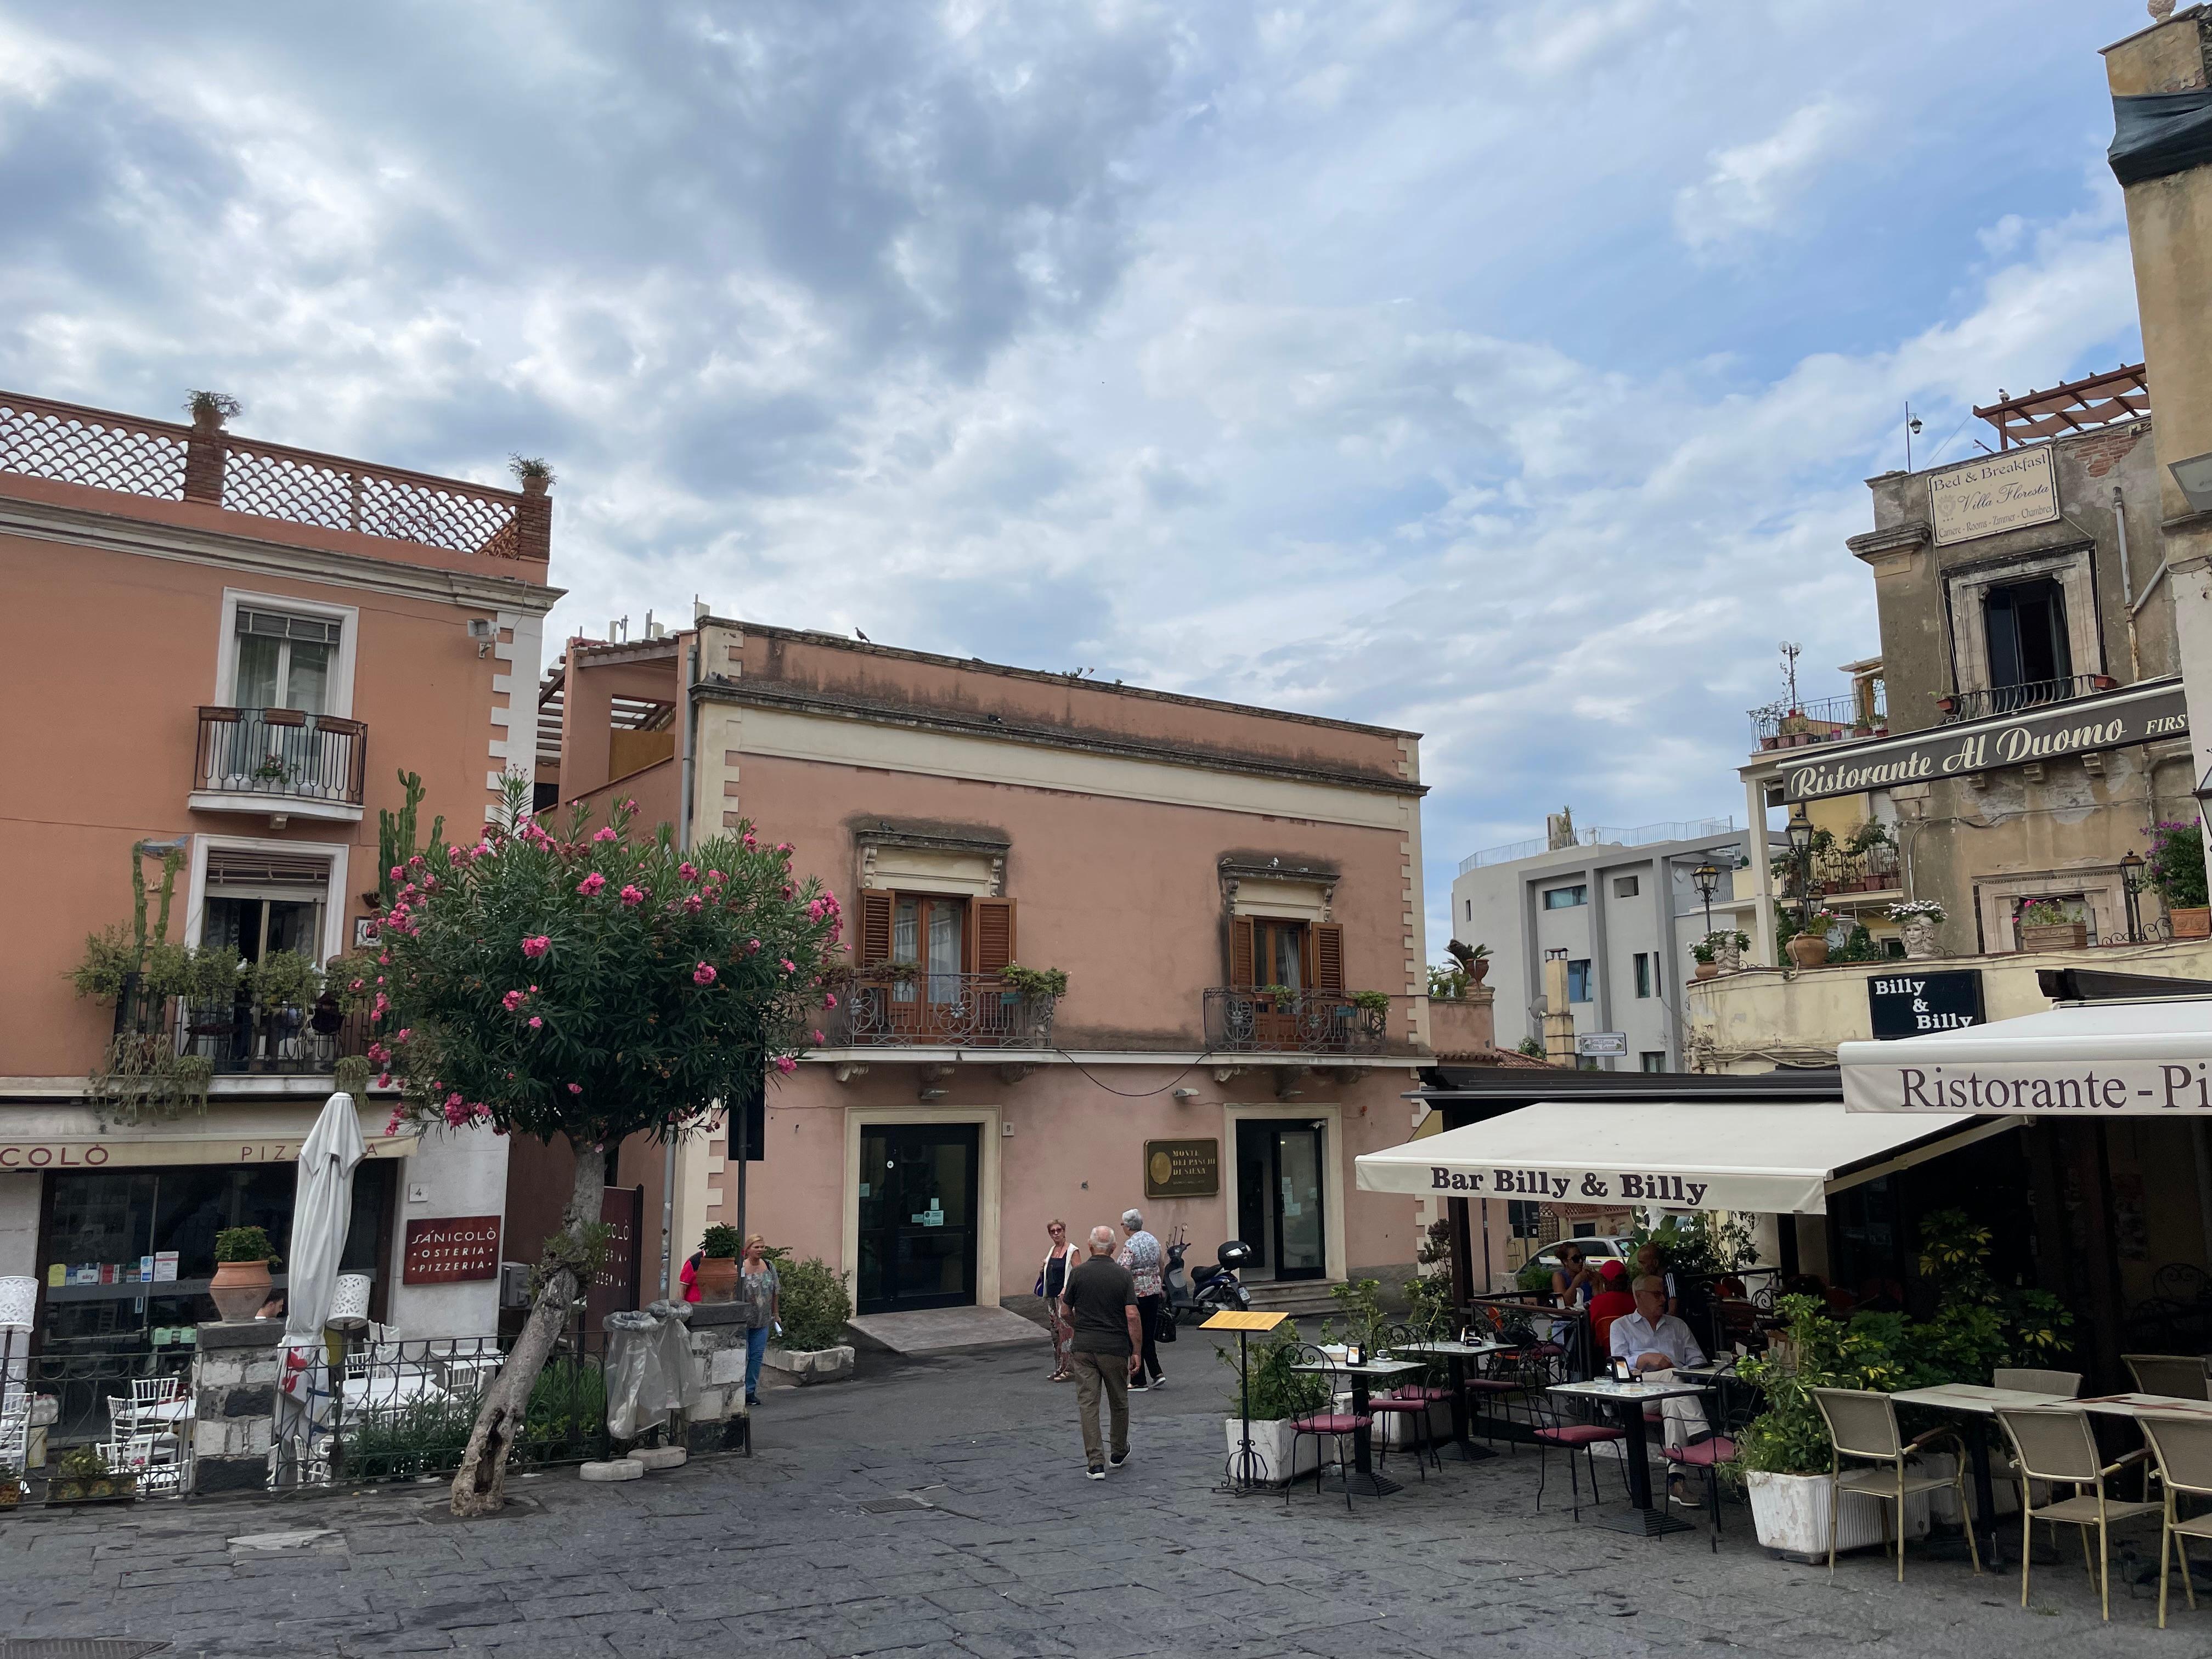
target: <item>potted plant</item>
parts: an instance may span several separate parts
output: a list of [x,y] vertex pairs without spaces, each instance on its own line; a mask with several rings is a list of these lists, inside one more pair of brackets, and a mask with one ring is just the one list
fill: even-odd
[[843,1275],[831,1270],[818,1258],[779,1263],[781,1325],[764,1357],[764,1363],[804,1385],[848,1379],[854,1372],[854,1348],[843,1340],[853,1309]]
[[2087,923],[2080,918],[2069,918],[2063,905],[2057,900],[2041,899],[2029,902],[2020,907],[2016,921],[2020,949],[2024,951],[2043,950],[2085,948],[2087,945]]
[[1217,1356],[1231,1373],[1227,1393],[1226,1443],[1232,1456],[1240,1449],[1248,1408],[1255,1467],[1250,1473],[1261,1481],[1277,1486],[1316,1468],[1321,1443],[1310,1436],[1293,1440],[1292,1425],[1295,1419],[1322,1408],[1329,1401],[1328,1385],[1322,1376],[1294,1371],[1301,1346],[1296,1322],[1286,1322],[1249,1349],[1249,1386],[1240,1369],[1237,1351],[1224,1345]]
[[1790,939],[1785,948],[1793,963],[1802,969],[1824,965],[1828,960],[1829,946],[1826,933],[1838,921],[1834,915],[1824,908],[1812,910],[1805,919],[1803,927]]
[[742,1238],[734,1226],[717,1224],[706,1229],[702,1240],[701,1257],[695,1271],[695,1280],[700,1291],[702,1303],[724,1304],[734,1301],[739,1272],[738,1258],[742,1253]]
[[2209,899],[2202,820],[2186,822],[2160,822],[2151,828],[2151,851],[2146,861],[2145,885],[2158,892],[2166,907],[2173,939],[2205,939],[2212,934],[2212,899]]
[[[1737,1437],[1737,1456],[1725,1469],[1747,1487],[1758,1540],[1762,1547],[1800,1560],[1825,1559],[1828,1549],[1833,1445],[1810,1390],[1818,1387],[1863,1388],[1887,1382],[1890,1357],[1872,1334],[1837,1323],[1819,1298],[1801,1296],[1783,1297],[1778,1310],[1789,1322],[1787,1334],[1771,1344],[1768,1356],[1740,1361],[1737,1374],[1761,1395],[1765,1407]],[[1869,1547],[1887,1540],[1885,1505],[1860,1493],[1845,1493],[1837,1510],[1838,1552]],[[1930,1517],[1925,1493],[1907,1500],[1904,1522],[1907,1538],[1925,1534]]]
[[271,951],[249,968],[247,978],[254,1000],[268,1006],[300,1007],[313,1004],[322,991],[324,975],[312,958],[291,950]]
[[1714,950],[1710,945],[1699,941],[1690,948],[1695,963],[1694,978],[1702,981],[1717,976],[1720,970],[1714,959]]
[[1749,935],[1740,929],[1717,929],[1706,935],[1703,942],[1709,953],[1706,958],[1714,963],[1717,971],[1726,973],[1739,971],[1741,967],[1741,953],[1750,944]]
[[262,1227],[252,1225],[223,1229],[216,1233],[214,1252],[216,1267],[210,1293],[225,1322],[236,1322],[252,1319],[269,1299],[271,1288],[270,1266],[277,1260],[267,1232]]
[[12,1510],[17,1506],[22,1492],[21,1473],[14,1465],[0,1461],[0,1510]]
[[1908,959],[1923,959],[1936,957],[1939,952],[1938,929],[1948,915],[1942,903],[1933,900],[1912,900],[1893,904],[1887,909],[1888,917],[1898,923]]
[[48,1481],[46,1500],[49,1504],[111,1501],[136,1496],[137,1476],[134,1471],[110,1469],[104,1448],[97,1443],[86,1443],[74,1447],[60,1456]]

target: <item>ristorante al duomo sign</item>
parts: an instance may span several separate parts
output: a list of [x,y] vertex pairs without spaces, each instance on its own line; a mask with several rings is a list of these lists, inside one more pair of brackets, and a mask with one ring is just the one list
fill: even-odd
[[2184,689],[2175,678],[2107,695],[2050,704],[2018,714],[1942,727],[1881,742],[1835,748],[1781,763],[1788,800],[1808,800],[1936,780],[2187,735]]

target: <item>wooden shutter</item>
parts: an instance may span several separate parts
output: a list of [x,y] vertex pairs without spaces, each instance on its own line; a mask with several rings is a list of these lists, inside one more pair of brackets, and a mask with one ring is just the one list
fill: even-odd
[[1229,923],[1229,985],[1233,988],[1250,988],[1255,984],[1255,950],[1254,921],[1249,917],[1231,917]]
[[1341,925],[1322,924],[1315,926],[1311,933],[1315,945],[1314,989],[1323,994],[1341,994],[1345,992]]
[[871,890],[862,891],[860,921],[857,945],[858,967],[867,970],[890,961],[893,945],[893,919],[895,896],[888,891]]
[[995,974],[1016,960],[1015,902],[1006,898],[978,898],[973,901],[970,917],[974,940],[974,971],[979,974]]

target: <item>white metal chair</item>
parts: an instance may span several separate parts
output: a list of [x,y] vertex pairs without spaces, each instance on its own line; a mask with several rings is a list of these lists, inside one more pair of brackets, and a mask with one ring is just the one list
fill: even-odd
[[2160,1553],[2159,1626],[2165,1628],[2167,1611],[2167,1579],[2171,1564],[2178,1559],[2189,1607],[2193,1611],[2197,1606],[2185,1541],[2188,1536],[2212,1541],[2212,1510],[2190,1517],[2180,1513],[2179,1499],[2182,1495],[2212,1500],[2212,1420],[2193,1414],[2146,1411],[2136,1419],[2156,1461],[2163,1492],[2163,1520]]
[[[1890,1396],[1869,1391],[1817,1388],[1810,1391],[1829,1429],[1832,1446],[1828,1567],[1833,1572],[1842,1497],[1851,1492],[1869,1497],[1896,1508],[1896,1577],[1902,1583],[1907,1498],[1948,1486],[1957,1492],[1960,1515],[1971,1516],[1965,1482],[1966,1449],[1954,1430],[1933,1429],[1909,1442],[1902,1441]],[[1955,1468],[1949,1477],[1907,1473],[1907,1460],[1942,1439],[1951,1441]],[[1971,1523],[1966,1529],[1974,1573],[1980,1573],[1978,1546]],[[1880,1468],[1845,1469],[1845,1457],[1878,1464]],[[1882,1511],[1887,1534],[1888,1509]]]
[[[2107,1478],[2149,1457],[2149,1447],[2140,1448],[2108,1465],[2103,1463],[2087,1413],[2066,1409],[2000,1409],[1996,1414],[2012,1445],[2020,1484],[2022,1521],[2021,1606],[2027,1606],[2032,1560],[2032,1528],[2036,1520],[2080,1527],[2085,1561],[2100,1591],[2104,1619],[2109,1622],[2109,1528],[2113,1523],[2160,1510],[2160,1504],[2108,1497],[2105,1487]],[[2030,1481],[2073,1486],[2075,1495],[2033,1504]],[[2093,1527],[2099,1535],[2096,1559],[2090,1560],[2088,1534]]]
[[112,1439],[106,1449],[106,1459],[111,1470],[133,1472],[137,1477],[137,1487],[141,1495],[166,1495],[182,1492],[184,1467],[176,1441],[171,1437],[149,1433],[140,1433]]

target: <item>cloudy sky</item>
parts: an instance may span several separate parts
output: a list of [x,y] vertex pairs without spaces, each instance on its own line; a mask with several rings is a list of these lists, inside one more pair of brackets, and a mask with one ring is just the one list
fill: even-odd
[[1564,802],[1587,824],[1740,813],[1746,708],[1778,693],[1777,641],[1802,641],[1807,696],[1844,690],[1832,667],[1877,648],[1869,579],[1842,540],[1870,523],[1863,478],[1901,463],[1904,401],[1925,418],[1919,459],[1972,453],[1968,405],[2139,356],[2099,47],[2147,22],[2140,0],[1626,0],[1230,3],[468,5],[0,3],[0,385],[152,414],[198,385],[235,392],[250,434],[489,480],[516,450],[556,464],[556,635],[709,599],[725,614],[1421,730],[1435,936],[1460,857],[1532,834]]

